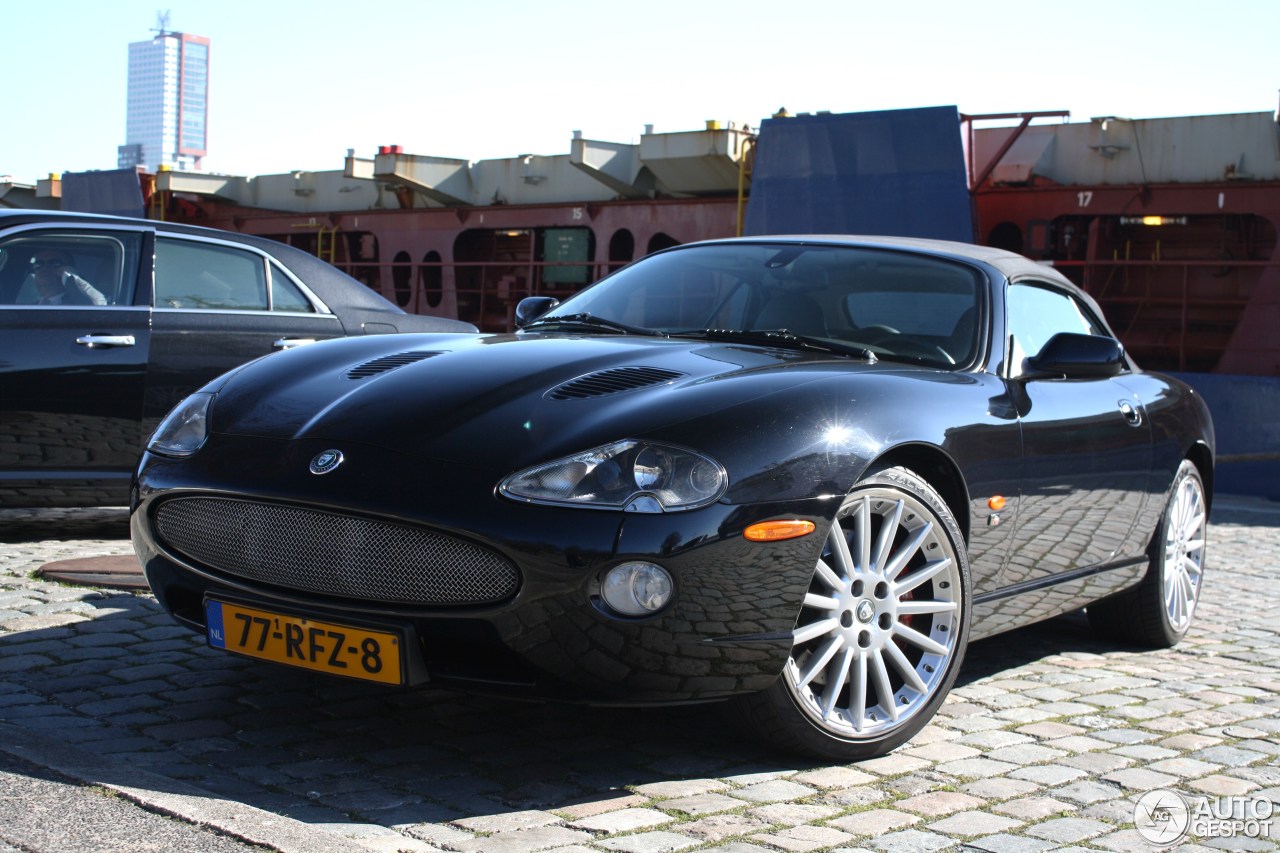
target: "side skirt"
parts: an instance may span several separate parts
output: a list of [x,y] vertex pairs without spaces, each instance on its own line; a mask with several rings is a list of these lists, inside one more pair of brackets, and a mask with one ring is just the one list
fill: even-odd
[[1117,562],[1093,566],[1031,580],[973,597],[971,640],[977,640],[1047,619],[1085,606],[1138,583],[1146,573],[1149,561],[1145,555]]

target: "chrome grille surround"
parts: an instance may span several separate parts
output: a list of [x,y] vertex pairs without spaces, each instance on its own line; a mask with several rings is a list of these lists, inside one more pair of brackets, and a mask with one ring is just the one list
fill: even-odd
[[407,525],[285,505],[212,497],[170,498],[153,511],[154,526],[162,545],[186,560],[219,573],[289,589],[375,602],[441,606],[486,605],[512,597],[519,588],[519,572],[507,559],[483,547],[453,537]]

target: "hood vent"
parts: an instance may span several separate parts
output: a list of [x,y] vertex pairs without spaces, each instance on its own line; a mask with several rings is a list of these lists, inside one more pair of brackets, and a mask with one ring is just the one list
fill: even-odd
[[393,355],[383,356],[361,364],[349,370],[345,375],[347,379],[362,379],[435,356],[442,353],[434,351],[411,351]]
[[551,390],[546,395],[551,399],[560,400],[581,399],[608,395],[665,383],[684,376],[683,373],[658,368],[636,366],[610,369],[581,376]]

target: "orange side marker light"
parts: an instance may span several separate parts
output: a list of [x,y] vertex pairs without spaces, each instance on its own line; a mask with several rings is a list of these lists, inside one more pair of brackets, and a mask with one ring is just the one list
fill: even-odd
[[815,530],[815,523],[804,520],[774,520],[754,524],[745,529],[743,536],[748,540],[758,542],[770,542],[796,538],[807,535]]
[[990,509],[994,511],[999,511],[1005,509],[1007,501],[1005,497],[997,495],[988,499],[987,504]]

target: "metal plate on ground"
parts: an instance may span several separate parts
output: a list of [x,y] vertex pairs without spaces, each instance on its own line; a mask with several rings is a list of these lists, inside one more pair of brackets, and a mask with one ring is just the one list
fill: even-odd
[[125,589],[147,589],[148,585],[137,558],[132,554],[75,558],[46,563],[37,570],[37,574],[48,580],[87,586],[98,586]]

